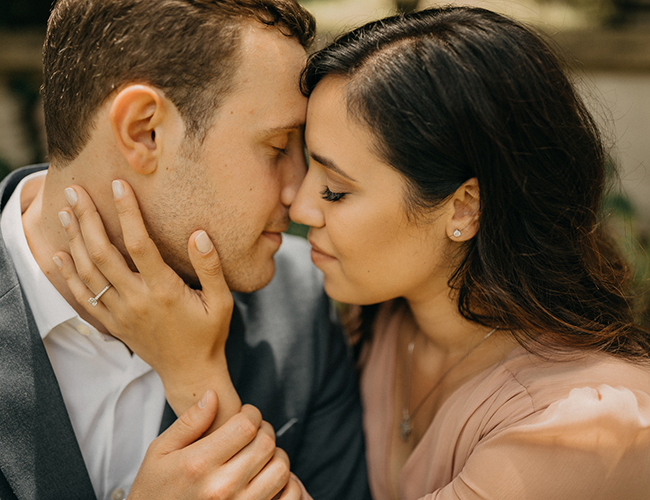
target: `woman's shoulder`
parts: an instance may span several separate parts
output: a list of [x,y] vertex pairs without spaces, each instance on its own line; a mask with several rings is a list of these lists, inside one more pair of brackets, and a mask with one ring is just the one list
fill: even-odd
[[487,370],[460,388],[450,401],[445,415],[451,417],[445,422],[453,426],[458,425],[461,435],[471,430],[473,444],[483,439],[497,434],[507,429],[542,419],[580,419],[584,422],[597,420],[603,416],[624,421],[632,414],[650,420],[650,366],[637,364],[605,354],[592,353],[566,358],[546,358],[529,353],[519,346],[509,353],[503,361]]
[[[454,466],[449,476],[454,481],[441,491],[451,489],[471,497],[472,492],[479,490],[488,498],[645,498],[650,484],[647,473],[650,462],[650,371],[648,367],[603,354],[589,354],[566,359],[543,359],[518,348],[509,354],[506,360],[475,380],[463,397],[474,397],[476,404],[462,425],[454,423],[459,429],[449,447],[454,457]],[[452,425],[452,410],[448,416]],[[449,432],[439,432],[443,437]],[[437,498],[449,498],[441,494]]]
[[[565,466],[578,467],[594,481],[593,471],[610,470],[613,485],[618,482],[626,470],[639,470],[640,464],[650,464],[650,368],[604,354],[587,354],[566,359],[549,359],[530,354],[522,348],[516,348],[500,363],[477,377],[459,391],[440,419],[439,438],[450,435],[450,448],[456,459],[452,478],[462,472],[473,480],[491,470],[484,479],[488,482],[496,456],[512,458],[514,467],[529,468],[546,481],[554,477],[560,490],[575,481],[575,474],[563,471]],[[541,463],[549,463],[549,468],[540,467]]]
[[513,350],[498,368],[510,382],[510,386],[526,392],[534,410],[541,410],[554,402],[568,397],[577,389],[591,389],[597,391],[602,386],[624,389],[637,393],[644,393],[650,396],[650,363],[633,362],[610,354],[598,352],[588,352],[546,356],[530,353],[521,347]]

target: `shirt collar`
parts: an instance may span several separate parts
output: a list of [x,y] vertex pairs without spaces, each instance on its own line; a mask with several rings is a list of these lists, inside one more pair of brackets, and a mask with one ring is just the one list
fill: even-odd
[[24,178],[17,186],[7,203],[0,217],[0,228],[22,288],[31,309],[40,334],[43,339],[57,326],[71,319],[79,318],[78,314],[49,281],[38,265],[34,258],[27,242],[22,221],[21,202],[21,193],[25,184],[31,181],[45,177],[46,171],[34,173]]

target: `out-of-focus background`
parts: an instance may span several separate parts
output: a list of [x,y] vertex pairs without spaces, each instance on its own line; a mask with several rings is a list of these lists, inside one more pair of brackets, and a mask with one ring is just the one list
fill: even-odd
[[[645,304],[641,318],[650,324],[650,260],[648,256],[650,245],[650,0],[458,0],[301,0],[316,17],[319,25],[318,48],[350,28],[384,16],[437,5],[458,4],[478,6],[507,14],[534,26],[549,37],[563,57],[603,130],[611,151],[612,162],[620,168],[620,187],[608,197],[605,210],[609,215],[609,223],[634,266],[641,302]],[[31,163],[45,161],[47,157],[39,92],[41,81],[41,47],[52,0],[0,0],[0,179],[12,169]]]

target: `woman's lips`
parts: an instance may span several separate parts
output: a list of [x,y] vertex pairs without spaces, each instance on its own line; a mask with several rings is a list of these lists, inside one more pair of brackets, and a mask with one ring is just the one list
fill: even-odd
[[315,244],[310,240],[310,244],[312,246],[311,257],[314,263],[321,262],[325,262],[335,260],[335,258],[321,249]]

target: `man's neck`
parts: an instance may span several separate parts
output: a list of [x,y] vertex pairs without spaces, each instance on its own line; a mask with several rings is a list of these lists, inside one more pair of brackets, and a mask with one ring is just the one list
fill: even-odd
[[26,238],[30,249],[38,265],[48,279],[57,290],[82,318],[104,333],[108,333],[103,325],[89,315],[80,304],[76,301],[65,280],[57,268],[52,258],[56,252],[61,251],[70,252],[65,233],[58,216],[61,209],[68,205],[64,195],[64,189],[74,182],[62,172],[50,172],[43,178],[34,180],[27,184],[21,193],[22,220]]

